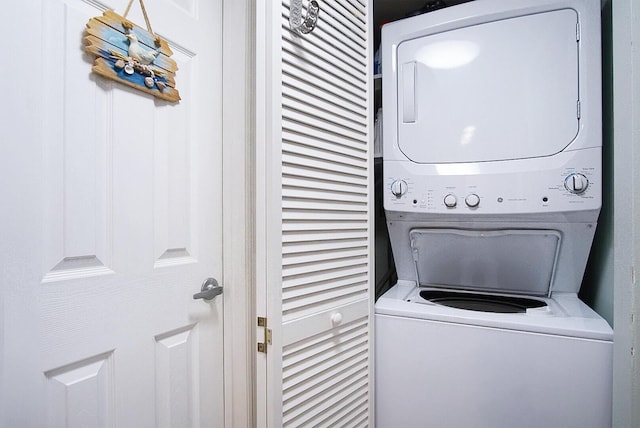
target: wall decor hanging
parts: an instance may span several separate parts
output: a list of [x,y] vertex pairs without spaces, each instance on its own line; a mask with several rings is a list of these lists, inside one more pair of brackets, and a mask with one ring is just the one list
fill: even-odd
[[130,0],[124,14],[120,16],[112,10],[105,11],[103,15],[90,19],[86,26],[85,50],[96,57],[92,68],[93,72],[168,101],[175,102],[180,100],[179,93],[175,86],[175,73],[178,68],[176,62],[169,57],[173,54],[166,41],[153,33],[143,0],[139,0],[146,24],[147,30],[125,19],[134,0]]

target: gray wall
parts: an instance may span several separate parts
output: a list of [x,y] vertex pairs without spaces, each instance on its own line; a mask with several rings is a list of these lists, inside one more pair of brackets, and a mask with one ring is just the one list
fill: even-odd
[[613,427],[640,427],[640,407],[632,404],[640,402],[640,367],[635,349],[640,340],[640,331],[636,326],[637,313],[640,302],[640,293],[636,292],[635,277],[640,255],[640,176],[640,107],[640,52],[637,47],[640,40],[640,12],[633,7],[637,0],[606,0],[604,4],[602,17],[603,41],[603,205],[590,260],[581,291],[581,297],[606,319],[614,328],[613,397]]
[[605,278],[601,288],[613,282],[614,292],[613,319],[614,327],[614,374],[613,395],[614,427],[640,427],[640,407],[632,404],[640,402],[640,369],[635,349],[639,339],[639,331],[636,325],[639,296],[635,289],[635,279],[640,253],[640,217],[638,213],[640,206],[640,153],[637,147],[640,142],[640,109],[638,105],[640,93],[640,53],[637,48],[640,37],[640,13],[637,8],[637,0],[613,0],[606,3],[605,8],[611,8],[613,99],[612,131],[613,137],[613,164],[612,168],[613,194],[613,275]]

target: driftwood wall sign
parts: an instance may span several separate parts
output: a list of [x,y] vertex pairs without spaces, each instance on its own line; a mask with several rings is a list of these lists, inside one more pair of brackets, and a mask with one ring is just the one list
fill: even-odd
[[126,19],[131,1],[123,17],[110,10],[106,11],[103,15],[90,19],[86,26],[85,50],[96,57],[92,68],[93,72],[168,101],[175,102],[180,100],[179,93],[175,86],[175,73],[178,68],[176,62],[170,58],[173,53],[166,42],[153,34],[142,0],[141,3],[148,30],[148,32]]

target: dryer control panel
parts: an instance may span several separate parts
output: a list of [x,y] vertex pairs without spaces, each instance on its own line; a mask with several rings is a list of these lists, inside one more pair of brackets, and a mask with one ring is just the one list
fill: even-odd
[[399,161],[384,161],[384,205],[386,210],[412,213],[493,214],[556,212],[600,209],[601,203],[601,188],[600,147],[572,152],[562,153],[549,157],[508,161],[458,164],[421,164]]

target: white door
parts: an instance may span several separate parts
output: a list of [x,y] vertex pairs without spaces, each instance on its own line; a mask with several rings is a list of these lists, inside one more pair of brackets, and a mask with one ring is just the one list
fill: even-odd
[[[223,425],[222,295],[209,302],[192,299],[208,276],[222,282],[221,193],[221,96],[222,0],[152,0],[145,3],[153,30],[169,42],[179,67],[175,78],[182,100],[174,105],[90,73],[93,57],[83,51],[84,28],[87,21],[109,7],[122,14],[127,0],[32,0],[11,2],[3,5],[2,39],[8,42],[2,58],[3,95],[2,100],[2,282],[0,426],[13,427],[214,427]],[[128,18],[144,27],[144,19],[136,0]]]
[[[256,215],[258,250],[264,249],[264,257],[258,259],[257,310],[259,316],[267,318],[266,326],[272,333],[257,360],[258,425],[270,427],[335,426],[356,427],[373,425],[372,349],[373,279],[373,211],[372,79],[371,32],[372,2],[365,0],[319,0],[320,10],[316,29],[302,36],[290,30],[288,19],[293,1],[279,2],[266,2],[258,8],[257,73],[258,199]],[[260,326],[258,330],[259,343],[265,337]]]

